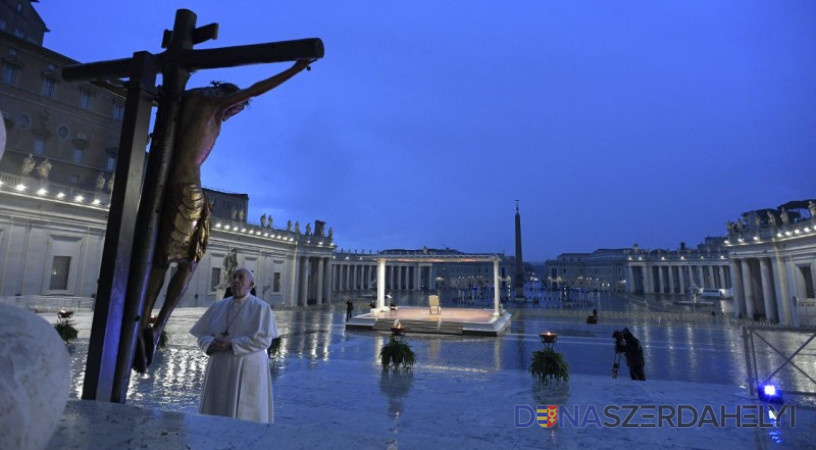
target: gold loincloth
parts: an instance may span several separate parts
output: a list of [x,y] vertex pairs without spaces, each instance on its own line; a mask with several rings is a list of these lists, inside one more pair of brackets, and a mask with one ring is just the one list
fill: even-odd
[[159,222],[159,229],[154,261],[162,265],[171,262],[182,260],[189,260],[198,263],[204,255],[210,232],[210,207],[201,187],[194,184],[172,184],[167,186],[166,193]]

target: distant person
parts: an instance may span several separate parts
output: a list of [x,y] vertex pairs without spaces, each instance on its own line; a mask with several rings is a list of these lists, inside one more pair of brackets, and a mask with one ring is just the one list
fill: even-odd
[[272,423],[274,419],[272,383],[267,351],[275,338],[280,336],[272,310],[267,303],[249,293],[255,282],[251,270],[240,268],[235,271],[231,286],[234,296],[215,302],[195,324],[189,332],[196,337],[199,346],[209,357],[207,365],[200,408],[201,414],[222,416],[263,423]]
[[349,298],[346,302],[347,309],[346,312],[346,321],[348,322],[352,316],[352,312],[354,308],[353,303]]
[[622,350],[626,357],[631,379],[636,380],[645,381],[645,373],[644,368],[645,364],[642,347],[639,340],[632,334],[628,328],[624,328],[622,331],[622,339],[621,346],[623,347],[617,350]]

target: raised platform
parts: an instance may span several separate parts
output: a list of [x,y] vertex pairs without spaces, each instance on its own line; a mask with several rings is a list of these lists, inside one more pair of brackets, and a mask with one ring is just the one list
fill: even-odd
[[346,323],[346,328],[379,331],[389,331],[399,319],[399,324],[406,329],[407,333],[497,336],[509,329],[512,315],[506,312],[495,318],[492,309],[482,309],[443,307],[440,314],[431,314],[429,307],[417,307],[403,306],[394,310],[380,311],[372,310],[370,313],[354,316]]

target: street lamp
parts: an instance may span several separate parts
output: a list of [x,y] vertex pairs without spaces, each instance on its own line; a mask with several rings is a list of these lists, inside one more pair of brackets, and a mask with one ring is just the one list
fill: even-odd
[[540,336],[541,341],[547,350],[552,350],[556,342],[557,342],[558,334],[550,331],[542,332],[541,331]]

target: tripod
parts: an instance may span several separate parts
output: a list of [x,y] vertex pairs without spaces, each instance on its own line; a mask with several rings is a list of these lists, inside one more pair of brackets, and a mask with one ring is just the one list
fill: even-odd
[[618,372],[620,365],[620,358],[621,352],[616,352],[613,359],[612,372],[612,379],[617,378]]

